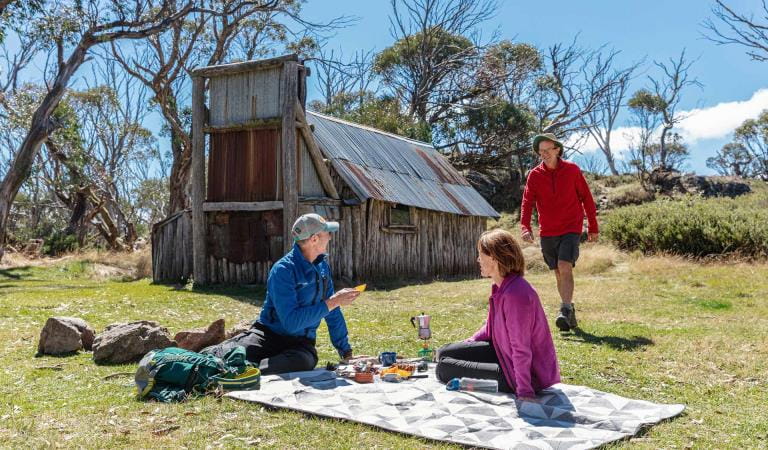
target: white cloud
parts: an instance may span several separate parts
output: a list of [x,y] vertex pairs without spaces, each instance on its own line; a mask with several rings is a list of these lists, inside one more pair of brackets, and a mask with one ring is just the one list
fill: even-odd
[[[726,138],[747,119],[757,117],[761,111],[768,108],[768,87],[755,92],[749,100],[743,101],[725,102],[706,108],[699,108],[680,112],[686,118],[674,129],[683,136],[687,144],[693,144],[699,141],[713,139],[722,139]],[[617,154],[628,149],[631,141],[631,136],[636,136],[640,130],[635,127],[618,127],[611,135],[611,147]],[[599,145],[590,137],[578,148],[584,153],[599,151]],[[569,143],[574,144],[577,139],[571,139]]]
[[695,109],[682,113],[686,117],[677,128],[686,141],[691,142],[707,139],[718,139],[725,138],[747,119],[757,117],[761,111],[768,108],[768,89],[760,89],[754,93],[750,99],[746,101],[724,102],[709,108]]

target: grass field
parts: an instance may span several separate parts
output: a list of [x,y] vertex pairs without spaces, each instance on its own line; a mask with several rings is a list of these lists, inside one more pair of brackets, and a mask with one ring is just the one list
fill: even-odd
[[[0,446],[9,448],[70,447],[151,448],[164,447],[379,448],[445,448],[444,444],[393,434],[362,425],[305,416],[225,399],[205,398],[181,404],[164,405],[134,401],[133,365],[96,366],[88,353],[65,357],[34,357],[41,327],[49,316],[81,316],[98,331],[111,323],[142,319],[158,320],[173,333],[224,318],[228,325],[257,316],[264,289],[249,287],[193,291],[188,287],[155,286],[147,280],[117,281],[94,275],[94,264],[71,259],[54,264],[0,268]],[[642,257],[623,254],[605,246],[586,245],[577,268],[576,301],[582,332],[554,336],[565,383],[586,385],[625,396],[658,402],[687,404],[684,415],[654,427],[638,438],[616,444],[617,448],[766,448],[768,429],[768,263],[723,262],[703,264],[667,257]],[[485,319],[489,284],[487,280],[464,280],[385,288],[366,292],[356,304],[345,309],[353,345],[357,354],[373,354],[386,349],[414,355],[420,346],[408,318],[423,311],[433,316],[434,346],[465,338]],[[535,247],[529,247],[529,280],[538,290],[551,320],[558,302],[553,276],[543,269]],[[321,364],[334,358],[325,329],[318,331]]]

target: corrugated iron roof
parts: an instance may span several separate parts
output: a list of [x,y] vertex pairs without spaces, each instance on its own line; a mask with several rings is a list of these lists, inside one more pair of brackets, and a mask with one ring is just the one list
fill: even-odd
[[446,158],[435,150],[431,145],[317,113],[307,110],[307,120],[314,128],[314,137],[323,153],[331,162],[335,169],[361,199],[371,198],[433,210],[465,215],[499,217],[499,213],[489,204],[449,162]]

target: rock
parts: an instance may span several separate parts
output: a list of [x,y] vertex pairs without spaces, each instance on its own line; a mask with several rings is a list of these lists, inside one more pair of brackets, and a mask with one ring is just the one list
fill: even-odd
[[650,175],[650,181],[661,193],[668,194],[678,193],[681,194],[691,194],[700,195],[704,197],[717,197],[726,196],[731,198],[751,192],[751,189],[749,185],[733,177],[703,176],[666,171],[654,170]]
[[167,329],[156,322],[143,320],[127,323],[110,324],[103,332],[97,335],[93,343],[93,360],[99,364],[117,364],[138,361],[150,350],[164,348],[177,345],[171,338]]
[[241,321],[228,331],[227,331],[225,336],[225,340],[229,339],[239,334],[252,328],[253,321]]
[[508,211],[518,208],[522,199],[523,188],[525,181],[516,170],[508,171],[492,171],[492,173],[483,173],[473,170],[467,170],[462,173],[475,190],[483,197],[498,211],[503,210]]
[[69,353],[78,351],[82,349],[91,350],[94,338],[94,331],[87,322],[79,318],[65,317],[50,317],[41,331],[40,340],[38,346],[38,354],[45,354],[56,355]]
[[197,352],[208,346],[219,344],[225,339],[225,323],[224,319],[218,319],[212,323],[206,328],[200,328],[192,330],[178,332],[174,338],[178,347]]

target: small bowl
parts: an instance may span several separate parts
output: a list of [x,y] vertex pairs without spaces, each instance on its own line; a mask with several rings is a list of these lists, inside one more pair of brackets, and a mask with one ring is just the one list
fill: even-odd
[[358,383],[372,383],[373,381],[373,373],[371,372],[356,372],[354,376],[354,381]]

